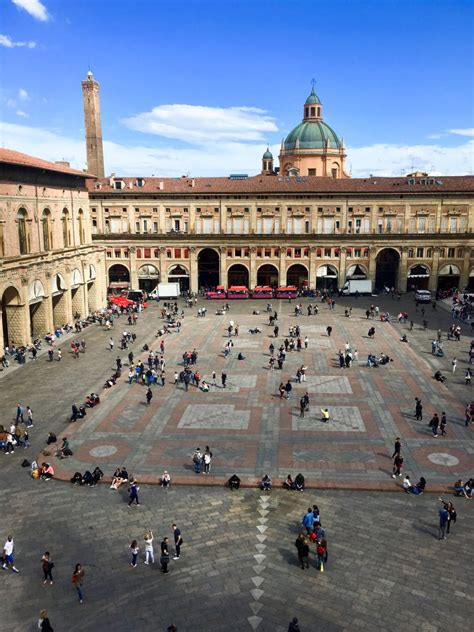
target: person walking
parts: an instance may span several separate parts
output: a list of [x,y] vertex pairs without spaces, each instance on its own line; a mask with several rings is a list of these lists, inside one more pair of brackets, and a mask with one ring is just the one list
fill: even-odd
[[18,423],[20,420],[23,424],[24,422],[24,414],[25,410],[21,403],[18,403],[17,405],[16,414],[16,418],[15,422]]
[[300,400],[300,418],[304,418],[306,409],[306,400],[304,396],[302,396]]
[[53,627],[52,627],[49,619],[47,610],[46,609],[42,609],[39,614],[38,625],[38,629],[42,632],[53,632]]
[[[300,533],[298,537],[295,542],[295,546],[297,549],[298,560],[303,570],[305,569],[305,563],[304,556],[305,548],[304,550],[305,537],[303,533]],[[309,554],[309,545],[308,547],[308,556]]]
[[9,534],[3,548],[3,563],[2,567],[5,571],[9,566],[13,572],[18,573],[20,571],[16,568],[14,560],[14,541],[12,536]]
[[153,393],[150,387],[149,386],[146,392],[146,399],[147,405],[150,405],[151,401],[153,397]]
[[455,356],[452,361],[452,373],[454,374],[456,370],[457,364],[457,360]]
[[82,568],[81,564],[77,563],[75,567],[72,577],[72,582],[77,592],[80,604],[84,603],[83,602],[83,594],[82,589],[84,578],[84,571]]
[[449,513],[446,507],[443,504],[443,508],[439,510],[439,525],[438,538],[439,540],[446,539],[446,530],[448,523],[449,517]]
[[135,539],[131,542],[130,546],[132,557],[132,558],[130,565],[134,568],[138,567],[137,566],[137,562],[138,558],[139,550],[138,544],[136,539]]
[[227,374],[224,369],[221,374],[221,378],[222,388],[226,388]]
[[44,578],[43,584],[47,584],[49,579],[50,585],[53,585],[52,569],[54,568],[54,564],[51,560],[49,551],[46,551],[43,555],[41,559],[42,563],[42,567]]
[[174,522],[172,526],[173,531],[175,548],[175,554],[173,558],[175,560],[179,559],[180,557],[180,550],[181,546],[183,543],[183,539],[181,535],[181,531],[180,530]]
[[472,372],[470,367],[468,367],[465,372],[465,384],[467,385],[471,385]]
[[397,437],[395,441],[394,447],[394,451],[391,458],[394,459],[397,455],[400,456],[401,452],[401,446],[400,437]]
[[421,400],[417,396],[415,399],[415,419],[418,420],[422,421],[423,417],[422,412],[423,408]]
[[299,626],[297,617],[294,617],[290,622],[288,628],[288,632],[300,632],[300,628]]
[[138,497],[138,492],[140,488],[139,487],[136,480],[132,479],[130,486],[129,492],[130,496],[129,495],[130,501],[129,499],[128,507],[132,507],[131,506],[134,501],[138,507],[140,505]]
[[206,449],[202,459],[203,463],[203,473],[207,475],[211,474],[210,473],[210,468],[212,456],[212,451],[211,453],[208,446],[206,446]]
[[465,427],[469,427],[470,422],[471,424],[472,417],[471,408],[471,404],[469,403],[467,403],[465,410]]
[[292,385],[290,379],[289,377],[285,386],[286,399],[289,399],[292,389]]
[[324,572],[324,565],[327,561],[327,543],[323,537],[316,547],[317,561],[317,567],[320,572]]
[[326,330],[328,337],[330,337],[332,332],[332,328],[331,326],[327,326]]
[[441,416],[440,425],[441,434],[442,436],[446,436],[447,434],[446,430],[447,420],[446,413],[443,411]]
[[27,418],[26,423],[26,427],[29,428],[33,427],[34,426],[33,419],[33,413],[31,408],[29,407],[31,406],[27,406],[26,409]]
[[439,418],[437,413],[434,413],[434,414],[429,424],[432,429],[433,437],[438,437]]
[[404,460],[403,457],[399,454],[397,454],[394,459],[393,467],[393,471],[392,478],[400,477],[401,475],[401,471],[403,464]]
[[306,529],[307,535],[309,535],[313,528],[314,520],[314,515],[313,511],[311,507],[309,507],[306,514],[303,517],[302,524]]
[[162,572],[165,574],[169,572],[167,568],[170,560],[169,552],[168,547],[168,538],[164,537],[160,545],[161,549],[160,564],[161,564]]
[[58,349],[57,352],[57,361],[61,361],[62,357],[62,353],[61,349]]
[[443,504],[443,508],[448,512],[448,518],[446,530],[446,534],[450,535],[450,529],[452,524],[455,524],[457,517],[457,513],[452,502],[446,502],[441,498],[438,500]]
[[109,349],[112,353],[114,349],[114,341],[112,337],[110,337],[109,340]]

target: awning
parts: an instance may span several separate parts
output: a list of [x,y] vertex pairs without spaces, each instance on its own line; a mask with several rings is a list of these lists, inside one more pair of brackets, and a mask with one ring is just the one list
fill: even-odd
[[337,278],[338,276],[337,270],[332,266],[328,265],[323,265],[318,268],[317,273],[317,277],[320,278]]
[[409,271],[408,274],[408,278],[429,278],[430,276],[429,269],[425,266],[421,264],[413,266]]
[[359,265],[357,264],[349,267],[347,271],[346,278],[354,279],[367,279],[367,275],[363,268]]
[[458,266],[451,264],[447,264],[443,266],[442,266],[440,270],[439,271],[438,276],[456,276],[460,275],[460,271],[458,267]]

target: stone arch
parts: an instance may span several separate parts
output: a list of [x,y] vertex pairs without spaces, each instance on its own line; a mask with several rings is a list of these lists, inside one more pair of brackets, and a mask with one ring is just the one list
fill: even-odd
[[249,269],[246,265],[242,264],[234,264],[229,267],[227,271],[228,287],[235,286],[242,286],[249,287],[249,282],[250,276]]
[[290,265],[287,269],[286,274],[286,283],[288,286],[293,285],[300,289],[308,286],[309,273],[308,268],[303,264],[299,263]]
[[257,286],[265,286],[278,287],[279,281],[279,273],[278,269],[275,265],[271,264],[261,264],[257,270]]
[[115,264],[110,266],[108,270],[108,281],[110,287],[119,287],[130,283],[130,272],[128,267],[123,264]]
[[349,266],[346,272],[346,280],[355,279],[353,280],[360,279],[368,279],[368,271],[365,265],[359,264],[354,264]]
[[338,162],[335,161],[331,163],[331,171],[330,175],[334,178],[339,178],[340,176],[340,166]]
[[391,288],[398,288],[399,284],[398,275],[399,277],[400,253],[396,248],[386,247],[379,250],[376,256],[376,270],[375,287],[378,289],[382,289],[386,287]]
[[429,266],[426,264],[417,263],[419,264],[412,264],[408,270],[407,277],[407,290],[428,289],[431,271]]
[[155,265],[147,263],[141,266],[138,270],[138,278],[139,288],[146,292],[150,292],[156,287],[160,280],[160,274],[158,269]]
[[459,288],[459,285],[461,273],[459,266],[452,264],[445,264],[440,267],[438,274],[438,282],[437,289],[443,291],[449,290],[455,288]]
[[15,286],[11,285],[4,290],[1,300],[2,322],[3,338],[5,346],[26,344],[25,312],[22,302],[19,290]]
[[210,248],[204,248],[200,250],[197,256],[198,274],[198,288],[214,288],[219,285],[220,275],[220,254],[216,249],[208,247]]
[[328,264],[324,264],[319,266],[316,272],[316,288],[320,290],[336,290],[338,286],[338,269],[334,265]]
[[171,265],[168,269],[168,282],[175,282],[179,283],[181,293],[182,292],[187,292],[189,289],[189,285],[190,281],[189,276],[189,271],[187,267],[181,264]]

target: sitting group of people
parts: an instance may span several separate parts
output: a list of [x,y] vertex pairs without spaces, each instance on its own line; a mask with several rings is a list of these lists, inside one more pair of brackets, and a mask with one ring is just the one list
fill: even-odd
[[304,491],[305,484],[305,480],[303,475],[300,473],[293,479],[290,473],[287,477],[283,483],[283,487],[284,487],[288,490],[294,490],[302,492]]
[[433,376],[435,380],[441,383],[442,383],[446,382],[447,378],[447,377],[442,374],[440,370],[437,370]]
[[97,466],[92,473],[87,469],[83,475],[79,472],[76,472],[70,480],[71,483],[75,485],[81,485],[88,486],[92,487],[97,485],[97,484],[104,475],[101,469]]
[[474,483],[474,478],[470,478],[470,479],[464,483],[460,478],[455,484],[454,486],[455,496],[462,496],[468,499],[472,499],[473,495]]
[[270,476],[266,474],[267,475],[264,475],[260,483],[259,484],[259,488],[263,491],[271,491],[272,487],[272,481]]
[[116,469],[113,476],[112,481],[110,488],[116,490],[124,483],[128,482],[129,478],[128,472],[124,466],[123,466]]
[[53,467],[51,464],[44,462],[39,466],[36,461],[33,461],[31,465],[31,469],[30,471],[32,478],[36,479],[49,480],[54,477],[55,472]]
[[92,408],[99,404],[100,404],[100,399],[99,395],[93,392],[90,395],[86,396],[85,402],[85,406],[89,408]]
[[388,356],[388,355],[384,353],[380,353],[379,357],[372,353],[368,353],[367,362],[366,366],[369,368],[377,367],[380,365],[384,365],[390,363],[388,362],[393,362],[393,359]]
[[105,382],[103,388],[106,389],[113,387],[117,382],[121,375],[121,371],[115,371]]
[[402,483],[402,485],[406,493],[411,493],[417,495],[421,495],[425,491],[426,485],[426,481],[424,477],[420,477],[419,481],[416,485],[412,485],[412,484],[408,475],[406,475]]

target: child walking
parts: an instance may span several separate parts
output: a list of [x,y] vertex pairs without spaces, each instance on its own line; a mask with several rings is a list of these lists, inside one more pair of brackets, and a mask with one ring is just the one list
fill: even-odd
[[132,558],[131,565],[133,568],[137,567],[137,561],[139,552],[139,548],[137,542],[137,540],[133,540],[131,543],[130,547],[132,555]]
[[146,558],[144,562],[147,566],[151,560],[152,565],[154,561],[153,538],[153,534],[151,530],[148,530],[145,534],[144,538],[145,542],[145,554]]

